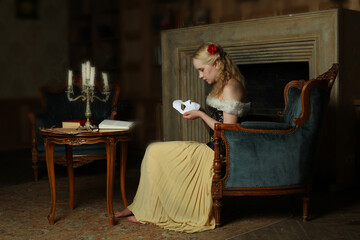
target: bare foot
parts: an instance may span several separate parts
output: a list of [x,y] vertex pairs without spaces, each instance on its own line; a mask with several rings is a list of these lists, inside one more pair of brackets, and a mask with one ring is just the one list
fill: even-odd
[[132,212],[127,208],[123,209],[122,211],[118,212],[115,213],[115,216],[116,218],[129,216],[132,215]]
[[139,223],[139,221],[134,217],[136,216],[132,216],[128,217],[128,220],[133,223]]

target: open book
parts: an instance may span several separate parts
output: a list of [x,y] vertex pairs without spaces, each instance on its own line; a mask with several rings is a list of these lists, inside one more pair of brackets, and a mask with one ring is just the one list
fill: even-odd
[[104,119],[99,125],[99,129],[105,129],[122,130],[127,130],[134,126],[134,122],[130,121],[112,120]]

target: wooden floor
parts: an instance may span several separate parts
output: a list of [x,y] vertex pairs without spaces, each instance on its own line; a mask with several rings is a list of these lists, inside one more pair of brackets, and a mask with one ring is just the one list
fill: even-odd
[[281,222],[234,237],[232,240],[268,240],[310,240],[314,239],[319,240],[353,240],[360,239],[360,200],[359,193],[355,194],[352,192],[346,192],[334,194],[326,193],[318,194],[315,196],[310,206],[312,206],[311,210],[312,212],[310,222],[303,223],[300,218],[288,218]]
[[[314,193],[310,206],[310,221],[306,223],[301,222],[301,206],[295,211],[299,216],[288,217],[280,221],[273,224],[231,237],[226,239],[242,240],[243,239],[250,240],[267,239],[276,240],[284,239],[288,240],[297,239],[311,239],[322,240],[343,239],[354,240],[360,239],[360,197],[359,190],[351,190],[340,192],[331,192],[323,190]],[[21,184],[33,181],[31,162],[31,155],[29,149],[20,149],[22,150],[0,151],[0,157],[2,165],[0,169],[0,186]],[[76,174],[80,175],[84,174],[88,175],[95,174],[105,169],[105,163],[99,162],[76,170]],[[56,170],[57,177],[66,176],[66,168],[59,166]],[[129,169],[132,173],[137,172],[138,164],[130,164]],[[43,171],[40,175],[40,179],[47,180],[45,165],[43,165]],[[269,201],[269,198],[255,198],[258,203],[262,201]],[[137,179],[139,174],[133,174]],[[129,184],[134,187],[137,184]],[[276,202],[272,204],[276,207]]]

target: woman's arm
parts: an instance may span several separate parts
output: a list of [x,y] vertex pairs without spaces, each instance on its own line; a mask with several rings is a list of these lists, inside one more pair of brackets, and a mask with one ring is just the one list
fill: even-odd
[[[186,119],[192,120],[200,118],[204,121],[207,126],[214,130],[215,123],[219,123],[219,122],[212,118],[204,112],[199,110],[193,110],[183,114],[183,117]],[[232,114],[226,113],[224,111],[223,115],[224,119],[224,123],[236,123],[238,118],[237,116]]]
[[[244,100],[243,88],[241,86],[238,82],[232,79],[230,79],[228,83],[224,88],[222,94],[222,100],[235,100],[239,101]],[[183,116],[186,119],[193,120],[199,118],[200,118],[205,122],[207,126],[214,130],[215,123],[219,123],[219,122],[207,115],[204,111],[198,110],[195,110],[184,113]],[[238,117],[237,115],[232,114],[224,112],[223,113],[223,123],[228,123],[233,124],[237,123]]]

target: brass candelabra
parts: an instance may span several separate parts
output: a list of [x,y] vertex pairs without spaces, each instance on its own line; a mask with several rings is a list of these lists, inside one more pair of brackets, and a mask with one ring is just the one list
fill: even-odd
[[102,102],[107,102],[109,98],[110,93],[108,83],[107,75],[104,73],[102,74],[104,82],[104,87],[102,92],[101,92],[104,96],[104,98],[95,95],[96,89],[94,85],[95,71],[95,67],[90,67],[90,63],[89,62],[82,64],[82,94],[76,97],[73,97],[74,94],[72,82],[72,73],[69,69],[68,84],[66,92],[68,100],[72,102],[79,100],[86,101],[86,108],[85,112],[86,122],[84,126],[80,126],[79,129],[86,130],[90,131],[97,128],[96,126],[91,124],[90,119],[92,115],[91,111],[90,102],[92,102],[96,99]]

